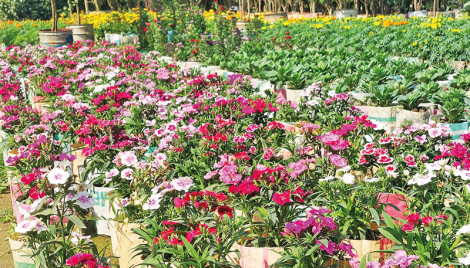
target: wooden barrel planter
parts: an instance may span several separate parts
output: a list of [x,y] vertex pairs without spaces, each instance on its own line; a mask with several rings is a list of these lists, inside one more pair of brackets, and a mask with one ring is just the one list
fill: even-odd
[[94,42],[94,32],[93,25],[91,24],[83,24],[79,25],[70,25],[65,28],[73,30],[73,40],[76,41],[83,41],[90,40]]
[[46,47],[59,47],[73,43],[73,30],[71,29],[57,29],[57,31],[53,32],[49,30],[43,30],[39,31],[39,42],[41,46]]
[[286,19],[288,18],[287,13],[288,12],[284,12],[284,13],[265,14],[264,17],[265,20],[269,21],[273,21],[281,19]]

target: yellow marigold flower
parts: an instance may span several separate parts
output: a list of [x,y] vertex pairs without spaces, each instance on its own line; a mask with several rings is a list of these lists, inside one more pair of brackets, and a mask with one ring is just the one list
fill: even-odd
[[411,45],[414,46],[415,46],[419,43],[415,42]]
[[401,25],[406,25],[407,23],[407,21],[401,21]]
[[262,27],[263,31],[264,30],[268,29],[266,27]]

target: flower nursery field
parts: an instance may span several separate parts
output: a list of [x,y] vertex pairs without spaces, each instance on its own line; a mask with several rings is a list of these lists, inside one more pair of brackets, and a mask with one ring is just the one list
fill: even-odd
[[[468,18],[407,18],[399,16],[339,20],[333,17],[266,22],[261,15],[241,24],[236,16],[214,12],[174,10],[155,12],[115,13],[107,16],[122,16],[124,28],[96,15],[95,34],[98,40],[115,27],[119,33],[138,33],[139,46],[118,46],[107,41],[77,42],[57,49],[13,42],[0,53],[1,131],[5,181],[10,191],[3,191],[0,201],[11,200],[13,215],[9,224],[0,225],[13,251],[6,265],[18,267],[239,267],[244,268],[285,267],[422,268],[470,266],[470,145],[468,99],[470,86]],[[70,23],[66,17],[60,23]]]

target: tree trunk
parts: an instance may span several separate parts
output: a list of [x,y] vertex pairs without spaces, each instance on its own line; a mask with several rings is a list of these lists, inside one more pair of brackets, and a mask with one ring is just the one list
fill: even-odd
[[316,12],[315,8],[316,10],[315,2],[310,2],[310,12],[311,14],[315,14]]
[[304,5],[303,1],[301,1],[299,6],[299,10],[302,15],[304,12]]
[[94,4],[95,4],[96,11],[100,11],[101,9],[101,0],[94,0]]
[[76,10],[78,22],[78,25],[81,25],[81,20],[79,4],[78,0],[76,2]]
[[249,20],[251,12],[250,4],[250,0],[247,0],[247,5],[248,17]]
[[72,18],[75,24],[77,24],[77,20],[76,20],[74,15],[73,14],[72,7],[70,1],[71,0],[67,0],[69,11],[70,15]]
[[367,0],[364,0],[363,4],[364,2],[364,6],[366,15],[367,18],[369,16],[368,7]]
[[51,0],[52,13],[52,17],[51,30],[53,32],[57,32],[57,14],[57,5],[56,0]]

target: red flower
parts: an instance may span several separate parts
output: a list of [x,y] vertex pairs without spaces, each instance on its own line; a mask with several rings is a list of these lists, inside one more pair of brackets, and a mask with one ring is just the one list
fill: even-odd
[[290,198],[291,194],[290,190],[288,190],[281,194],[277,193],[276,192],[273,196],[273,201],[282,206],[289,202],[293,202],[292,201]]
[[292,36],[286,36],[285,39],[292,39]]
[[197,52],[193,50],[191,53],[194,54],[198,53]]
[[191,197],[187,196],[183,199],[181,199],[177,197],[174,199],[175,207],[178,208],[184,207],[188,205],[190,200],[190,198]]
[[26,175],[21,178],[21,182],[22,182],[26,185],[30,184],[32,182],[36,179],[34,173],[29,173],[31,174]]
[[419,224],[419,221],[421,218],[418,213],[414,213],[410,214],[407,218],[408,222],[412,224]]
[[433,217],[425,217],[422,219],[422,223],[427,226],[430,226],[428,225],[432,224],[433,220]]
[[38,186],[34,186],[34,187],[30,189],[30,191],[29,196],[33,199],[39,199],[44,197],[45,195],[45,193],[41,191],[39,191]]
[[223,205],[225,206],[219,206],[217,209],[217,211],[221,219],[223,216],[224,215],[228,215],[231,219],[233,216],[233,211],[234,211],[231,207],[227,206]]

